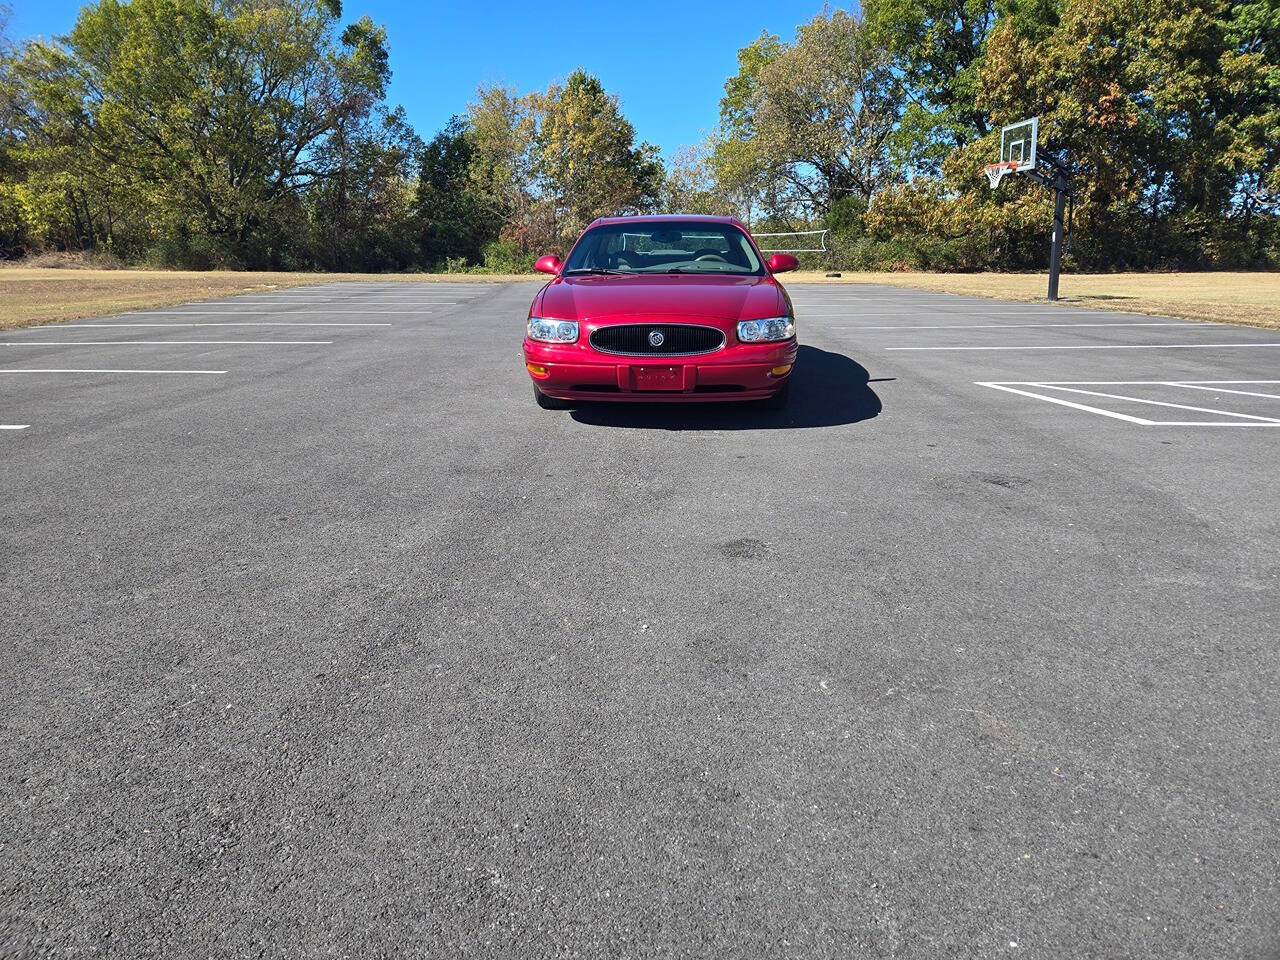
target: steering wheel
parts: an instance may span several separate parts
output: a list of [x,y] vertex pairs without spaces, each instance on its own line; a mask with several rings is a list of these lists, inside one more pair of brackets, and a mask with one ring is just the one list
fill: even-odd
[[695,262],[704,261],[714,261],[728,264],[728,262],[726,258],[714,250],[701,250],[696,252],[693,258]]

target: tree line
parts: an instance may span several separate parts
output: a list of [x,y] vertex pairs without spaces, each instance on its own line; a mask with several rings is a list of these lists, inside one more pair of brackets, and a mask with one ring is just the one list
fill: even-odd
[[598,215],[662,211],[736,214],[758,231],[830,227],[828,254],[809,257],[813,266],[877,269],[1030,269],[1044,266],[1050,201],[1046,192],[1020,177],[991,192],[979,171],[998,156],[1001,125],[1038,114],[1041,146],[1071,167],[1075,190],[1070,264],[1080,269],[1274,267],[1280,259],[1280,0],[865,0],[858,13],[826,8],[787,39],[765,33],[738,53],[738,71],[727,80],[710,134],[664,161],[657,148],[638,139],[617,98],[583,70],[539,92],[484,85],[447,125],[425,142],[388,100],[389,37],[367,17],[344,22],[340,0],[99,0],[84,7],[70,34],[55,41],[4,42],[0,52],[0,256],[64,249],[151,265],[332,270],[527,270],[536,254],[563,248]]

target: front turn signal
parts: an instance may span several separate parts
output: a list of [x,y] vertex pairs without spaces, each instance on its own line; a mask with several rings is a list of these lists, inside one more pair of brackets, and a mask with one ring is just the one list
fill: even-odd
[[544,378],[548,376],[548,369],[546,366],[530,363],[526,363],[526,368],[533,377]]
[[775,378],[783,376],[787,374],[792,370],[793,366],[792,364],[785,364],[774,367],[770,372],[770,375]]

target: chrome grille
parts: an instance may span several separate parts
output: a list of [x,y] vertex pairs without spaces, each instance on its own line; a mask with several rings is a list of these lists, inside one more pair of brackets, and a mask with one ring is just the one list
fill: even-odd
[[[678,356],[714,352],[725,344],[725,333],[716,327],[687,324],[655,323],[651,324],[624,324],[602,327],[592,332],[589,339],[592,347],[603,352],[623,355],[644,356]],[[651,340],[651,334],[661,334],[661,342],[655,346]]]

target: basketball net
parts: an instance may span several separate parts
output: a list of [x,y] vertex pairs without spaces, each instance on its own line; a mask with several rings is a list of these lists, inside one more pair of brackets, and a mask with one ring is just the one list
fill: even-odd
[[988,179],[990,188],[994,189],[998,188],[1004,176],[1008,174],[1016,171],[1018,164],[1014,161],[1008,161],[999,163],[986,165],[983,169]]

